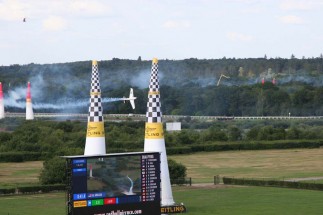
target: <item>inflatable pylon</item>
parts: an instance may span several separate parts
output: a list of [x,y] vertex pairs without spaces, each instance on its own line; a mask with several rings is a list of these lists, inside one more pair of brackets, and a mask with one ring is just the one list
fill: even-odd
[[0,81],[0,119],[6,118],[5,117],[4,104],[4,100],[2,87],[2,83]]
[[26,105],[26,120],[32,120],[34,119],[34,115],[32,107],[31,92],[31,86],[30,82],[28,82],[27,87]]
[[104,125],[103,112],[100,87],[98,65],[97,61],[92,61],[92,74],[91,83],[90,100],[90,104],[88,118],[87,132],[85,148],[84,155],[99,155],[106,154],[105,137]]
[[163,127],[162,120],[162,115],[160,97],[158,75],[158,61],[155,57],[152,62],[152,66],[151,73],[148,96],[147,108],[146,117],[145,129],[144,152],[160,152],[161,166],[160,165],[161,173],[161,205],[174,205],[175,203],[173,199],[172,190],[170,180],[168,165],[165,143]]
[[272,84],[275,85],[276,85],[276,79],[274,77],[272,80]]

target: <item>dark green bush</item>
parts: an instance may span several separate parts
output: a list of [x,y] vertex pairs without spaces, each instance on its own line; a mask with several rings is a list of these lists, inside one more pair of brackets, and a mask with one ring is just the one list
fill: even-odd
[[0,153],[0,162],[19,162],[30,161],[34,161],[41,160],[45,155],[46,157],[46,153],[44,154],[43,154],[39,152],[2,152],[4,153]]
[[300,182],[286,181],[273,180],[259,179],[251,179],[237,178],[233,178],[223,177],[223,183],[225,184],[238,185],[260,186],[280,187],[287,188],[301,189],[318,190],[322,190],[323,192],[323,184],[309,183]]
[[65,159],[59,157],[56,157],[49,159],[44,162],[44,168],[43,168],[39,177],[40,181],[43,185],[56,184],[62,184],[66,183],[66,163]]
[[5,153],[0,153],[0,161],[3,162],[23,162],[23,153],[19,152],[7,152]]
[[167,154],[169,155],[180,154],[188,154],[192,152],[192,147],[186,146],[182,146],[184,147],[170,147],[165,150],[167,150]]
[[182,164],[175,161],[171,159],[168,159],[168,163],[169,171],[171,182],[173,184],[184,184],[186,180],[185,181],[186,173],[187,168]]
[[0,189],[0,194],[11,194],[15,193],[15,190],[17,189],[13,188],[4,188]]
[[62,184],[55,184],[51,185],[47,185],[29,186],[25,186],[17,187],[19,193],[36,193],[40,192],[44,193],[54,191],[64,191],[66,189],[66,185]]
[[323,146],[323,140],[296,140],[288,141],[284,140],[282,141],[271,141],[249,142],[239,142],[217,143],[199,144],[187,146],[179,147],[168,147],[167,152],[169,155],[174,154],[186,154],[194,152],[209,151],[218,151],[241,150],[256,150],[279,149],[303,148],[318,148]]

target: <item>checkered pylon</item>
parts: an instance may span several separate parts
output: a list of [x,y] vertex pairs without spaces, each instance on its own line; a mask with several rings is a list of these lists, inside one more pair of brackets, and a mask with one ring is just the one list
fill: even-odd
[[162,115],[160,97],[159,89],[158,72],[158,61],[157,59],[153,59],[151,71],[151,75],[150,79],[148,97],[147,107],[146,118],[146,122],[151,123],[159,122],[160,124],[162,121]]
[[145,132],[144,151],[153,151],[160,152],[161,162],[160,161],[161,183],[161,205],[172,205],[175,203],[173,199],[171,185],[170,181],[168,164],[166,150],[163,128],[161,107],[159,87],[158,74],[158,61],[155,57],[152,62],[151,76],[149,86],[146,119],[145,128]]
[[102,106],[101,93],[99,79],[98,65],[96,61],[93,61],[92,64],[92,76],[91,81],[90,104],[88,118],[88,122],[103,122],[103,111]]

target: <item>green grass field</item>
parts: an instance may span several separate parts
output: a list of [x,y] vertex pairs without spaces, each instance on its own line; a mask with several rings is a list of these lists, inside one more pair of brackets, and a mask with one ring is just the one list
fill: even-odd
[[30,161],[32,162],[12,163],[0,163],[0,188],[13,187],[17,186],[18,185],[23,185],[38,184],[39,182],[39,175],[41,170],[43,166],[43,162],[41,161]]
[[[298,190],[282,188],[227,186],[200,185],[189,187],[173,187],[173,193],[175,201],[179,203],[184,202],[188,209],[190,215],[206,215],[214,214],[227,215],[256,214],[263,215],[270,214],[295,215],[312,214],[310,215],[322,214],[323,208],[322,200],[323,196],[323,191]],[[208,182],[212,183],[214,175],[253,178],[302,178],[323,176],[323,149],[291,149],[286,150],[242,151],[198,153],[187,155],[183,155],[169,156],[173,159],[184,164],[188,169],[188,177],[193,177],[193,185],[197,182]],[[51,193],[47,194],[12,196],[0,196],[0,215],[31,215],[38,214],[55,215],[66,214],[65,199],[65,193]],[[7,187],[22,184],[38,183],[38,177],[42,166],[42,162],[26,162],[24,163],[0,163],[0,187]]]
[[[189,215],[208,215],[212,214],[225,215],[242,215],[246,214],[251,215],[302,215],[306,214],[317,215],[322,214],[323,208],[322,200],[323,198],[323,192],[319,191],[298,190],[278,188],[246,187],[222,187],[218,188],[214,187],[195,188],[197,187],[177,187],[173,188],[174,198],[177,202],[182,202],[186,205]],[[51,193],[49,194],[28,195],[20,196],[6,196],[0,197],[0,206],[1,210],[0,214],[7,215],[33,215],[37,214],[56,215],[62,215],[66,214],[65,201],[65,193]]]
[[228,215],[242,215],[246,214],[251,215],[297,215],[312,214],[310,215],[322,214],[323,209],[323,205],[320,199],[323,197],[323,192],[317,191],[311,191],[275,188],[251,187],[229,187],[231,188],[215,189],[201,189],[179,190],[174,192],[174,196],[175,200],[184,202],[187,206],[190,215],[207,215],[211,214]]
[[28,195],[12,196],[0,196],[0,215],[34,215],[38,214],[55,215],[62,215],[66,214],[65,199],[65,193],[51,193],[47,194]]
[[204,152],[187,155],[168,156],[173,159],[183,164],[187,167],[187,176],[192,177],[193,183],[204,182],[212,182],[215,175],[242,178],[269,178],[282,179],[297,178],[316,177],[323,176],[323,148],[318,149],[299,149],[277,150],[266,150],[244,151],[211,152]]
[[[187,176],[192,178],[194,183],[207,182],[212,183],[215,175],[231,177],[260,178],[269,178],[282,179],[295,178],[318,177],[323,176],[323,148],[319,149],[299,149],[277,150],[236,151],[220,152],[203,152],[186,155],[174,155],[168,157],[187,166]],[[15,163],[0,163],[0,187],[11,187],[17,184],[25,184],[38,183],[38,178],[42,167],[42,162],[38,161],[33,162]]]

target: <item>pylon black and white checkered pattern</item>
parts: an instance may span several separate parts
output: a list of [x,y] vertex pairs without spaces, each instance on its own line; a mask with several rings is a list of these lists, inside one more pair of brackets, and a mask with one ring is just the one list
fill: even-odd
[[159,88],[158,73],[158,65],[157,63],[153,63],[152,65],[150,81],[149,87],[149,91],[152,92],[159,92]]
[[158,65],[157,63],[153,63],[152,65],[150,82],[149,87],[148,99],[147,106],[146,118],[146,122],[151,123],[161,123],[162,121],[162,115],[160,97],[159,90],[158,71]]
[[97,64],[93,64],[95,65],[92,65],[92,70],[91,87],[91,93],[101,93],[99,79],[98,65]]
[[91,88],[91,94],[89,111],[88,118],[88,122],[102,122],[103,120],[103,110],[102,106],[101,93],[99,79],[98,65],[96,64],[92,64],[92,69]]

